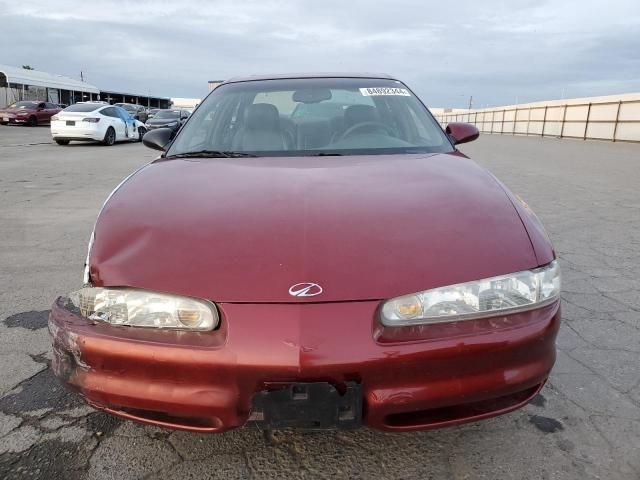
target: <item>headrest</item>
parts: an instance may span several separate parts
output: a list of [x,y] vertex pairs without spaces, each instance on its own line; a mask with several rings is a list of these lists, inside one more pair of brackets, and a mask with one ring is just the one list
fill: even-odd
[[278,130],[280,121],[279,111],[274,105],[265,103],[251,104],[245,112],[245,125],[247,129],[258,130]]

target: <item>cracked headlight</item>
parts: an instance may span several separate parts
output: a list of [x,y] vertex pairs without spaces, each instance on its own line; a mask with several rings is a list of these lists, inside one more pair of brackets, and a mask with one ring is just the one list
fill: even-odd
[[169,329],[181,329],[203,331],[212,330],[218,326],[219,318],[215,305],[209,301],[130,288],[112,288],[86,287],[70,294],[70,301],[80,310],[82,315],[90,319],[103,321],[115,325],[121,325]]
[[560,267],[555,259],[549,265],[531,270],[433,289],[388,300],[383,305],[381,311],[381,320],[384,325],[391,326],[437,323],[479,318],[533,309],[555,301],[560,295]]

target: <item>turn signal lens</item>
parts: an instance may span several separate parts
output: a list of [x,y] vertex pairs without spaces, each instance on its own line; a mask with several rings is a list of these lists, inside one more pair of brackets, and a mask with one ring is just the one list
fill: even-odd
[[422,313],[422,305],[418,297],[412,296],[407,297],[403,297],[397,302],[396,307],[396,311],[399,316],[406,319],[419,317]]
[[190,327],[199,324],[201,320],[201,315],[199,311],[188,309],[178,309],[177,314],[178,318],[183,325]]

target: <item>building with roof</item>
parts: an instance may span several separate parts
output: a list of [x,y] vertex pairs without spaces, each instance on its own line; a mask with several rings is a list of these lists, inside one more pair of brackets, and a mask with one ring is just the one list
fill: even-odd
[[22,100],[37,100],[69,105],[81,101],[102,100],[111,103],[135,103],[150,107],[168,108],[170,104],[170,99],[165,97],[157,97],[149,95],[141,95],[102,89],[89,83],[68,77],[35,70],[26,69],[4,65],[0,65],[0,108]]
[[68,104],[75,103],[79,101],[96,100],[100,92],[97,87],[88,83],[60,75],[52,74],[35,70],[31,70],[15,67],[0,65],[0,107],[22,100],[37,100]]

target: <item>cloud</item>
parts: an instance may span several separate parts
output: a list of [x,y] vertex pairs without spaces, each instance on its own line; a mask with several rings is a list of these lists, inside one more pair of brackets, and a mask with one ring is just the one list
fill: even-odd
[[0,1],[0,23],[4,40],[0,45],[0,63],[16,65],[30,64],[41,70],[77,77],[82,70],[87,81],[106,89],[165,96],[198,97],[206,94],[206,80],[245,74],[308,71],[369,71],[396,74],[432,105],[465,106],[471,94],[476,105],[496,105],[550,98],[640,91],[640,5],[637,0],[585,1],[482,1],[460,0],[451,4],[421,0],[400,0],[385,4],[368,1],[286,1],[282,0],[242,1],[137,1],[109,0],[98,2],[32,0],[28,2]]

